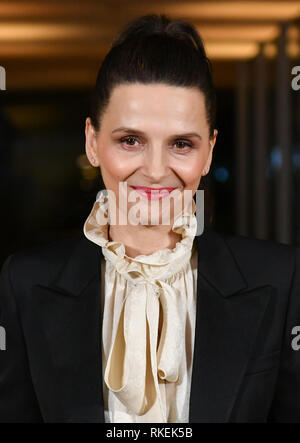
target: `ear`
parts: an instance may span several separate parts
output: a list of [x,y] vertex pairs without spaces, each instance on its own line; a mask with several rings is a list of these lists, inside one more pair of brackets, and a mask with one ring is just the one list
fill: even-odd
[[213,149],[215,145],[218,132],[215,128],[214,131],[214,133],[209,142],[210,144],[209,153],[204,169],[203,167],[202,176],[207,175],[210,169],[211,164],[212,160]]
[[90,116],[86,118],[85,127],[85,139],[86,137],[85,149],[87,157],[92,166],[96,167],[100,165],[98,157],[96,132],[91,122]]

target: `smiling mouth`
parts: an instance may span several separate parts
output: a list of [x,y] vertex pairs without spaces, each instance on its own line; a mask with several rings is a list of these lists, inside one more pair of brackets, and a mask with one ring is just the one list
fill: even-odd
[[178,188],[173,187],[153,188],[142,186],[131,186],[138,194],[150,200],[158,200],[162,199],[166,197],[173,191]]

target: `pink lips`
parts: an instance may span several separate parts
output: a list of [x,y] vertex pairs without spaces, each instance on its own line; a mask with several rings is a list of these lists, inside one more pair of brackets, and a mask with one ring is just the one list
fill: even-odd
[[150,200],[158,200],[166,197],[176,188],[172,187],[158,188],[153,188],[142,186],[131,186],[134,190],[142,196]]

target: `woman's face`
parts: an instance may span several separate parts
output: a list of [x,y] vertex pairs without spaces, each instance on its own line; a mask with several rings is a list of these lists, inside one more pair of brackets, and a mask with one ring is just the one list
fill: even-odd
[[166,196],[175,189],[181,191],[190,190],[194,196],[202,176],[208,173],[212,159],[212,153],[217,134],[216,130],[210,140],[206,113],[204,95],[199,89],[173,86],[162,84],[121,84],[113,90],[108,106],[103,115],[99,132],[95,131],[89,118],[86,119],[86,155],[93,166],[100,166],[102,177],[106,188],[114,192],[116,196],[118,207],[119,197],[119,182],[127,182],[128,192],[135,190],[141,197],[147,206],[151,201],[151,189],[160,190],[152,193],[152,199],[160,199]]

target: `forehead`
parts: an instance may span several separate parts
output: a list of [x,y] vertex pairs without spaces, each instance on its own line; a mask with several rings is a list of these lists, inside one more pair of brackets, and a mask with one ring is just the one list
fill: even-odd
[[192,88],[172,86],[163,84],[146,84],[137,83],[117,85],[112,92],[109,104],[103,117],[111,124],[119,124],[130,125],[147,124],[176,126],[177,130],[180,125],[185,129],[188,127],[194,127],[205,120],[205,103],[203,93],[197,88]]

